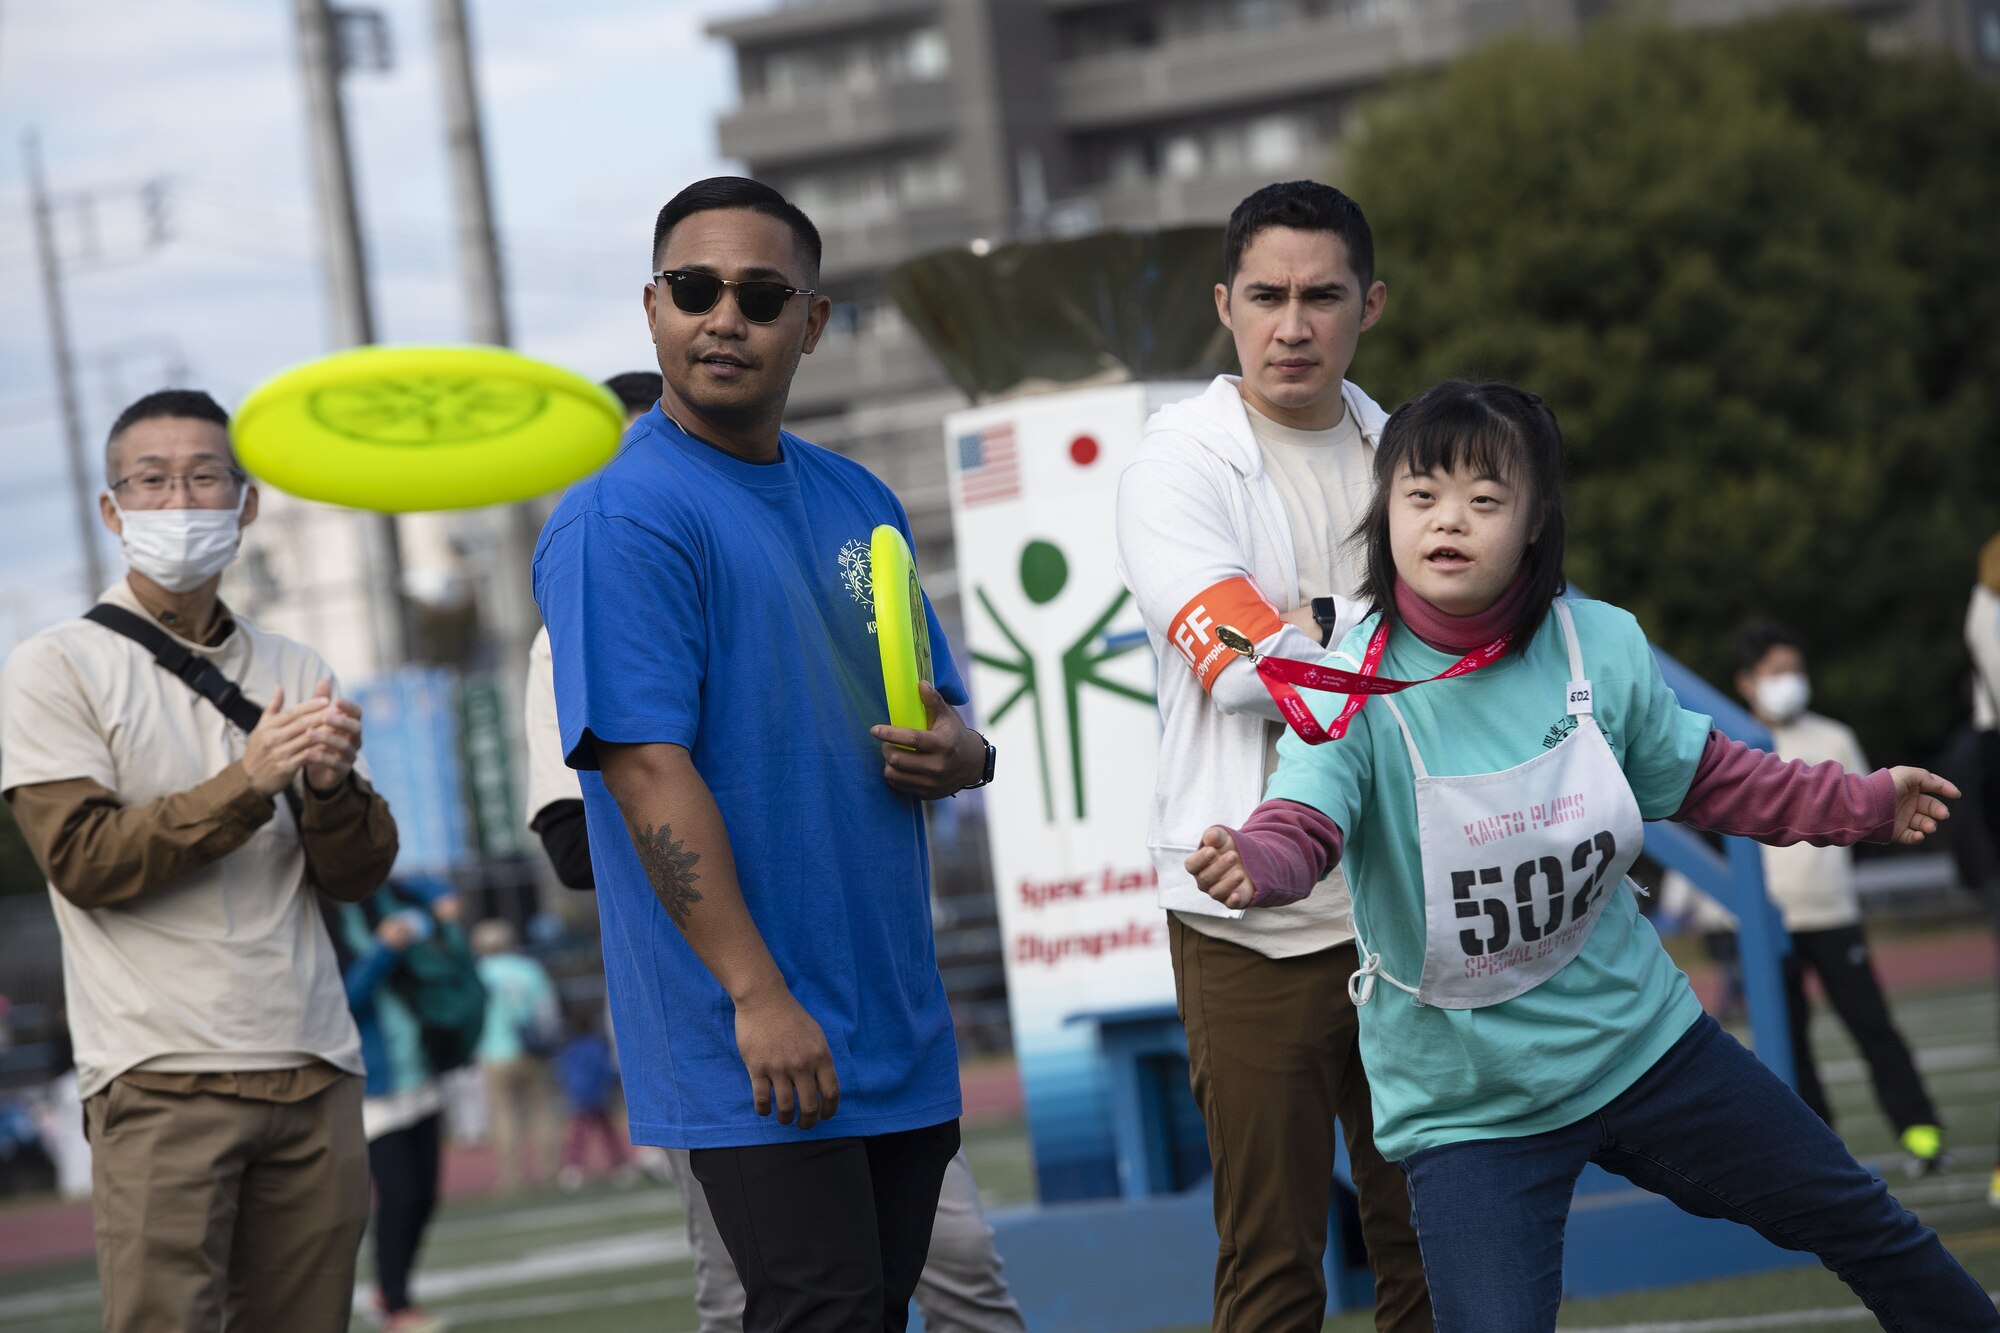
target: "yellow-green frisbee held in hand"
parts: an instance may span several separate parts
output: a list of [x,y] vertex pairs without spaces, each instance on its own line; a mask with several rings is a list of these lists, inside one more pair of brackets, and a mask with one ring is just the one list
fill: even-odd
[[933,681],[933,666],[923,596],[910,550],[900,531],[892,525],[878,525],[871,534],[870,573],[875,621],[890,725],[919,731],[928,727],[928,717],[918,686]]
[[568,370],[496,346],[357,347],[283,371],[251,392],[234,417],[233,432],[240,461],[258,480],[305,499],[384,512],[443,510],[521,501],[558,489],[602,466],[615,453],[624,425],[618,400],[600,386]]

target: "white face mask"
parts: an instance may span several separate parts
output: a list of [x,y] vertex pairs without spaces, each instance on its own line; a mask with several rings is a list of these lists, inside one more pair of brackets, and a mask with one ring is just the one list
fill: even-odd
[[1780,724],[1786,724],[1796,719],[1805,709],[1810,699],[1810,683],[1804,673],[1787,672],[1760,677],[1756,683],[1756,699],[1759,710],[1767,717]]
[[240,519],[249,489],[244,485],[234,509],[178,508],[126,511],[112,498],[122,523],[121,539],[130,567],[168,591],[176,593],[191,591],[222,571],[233,560],[241,540]]

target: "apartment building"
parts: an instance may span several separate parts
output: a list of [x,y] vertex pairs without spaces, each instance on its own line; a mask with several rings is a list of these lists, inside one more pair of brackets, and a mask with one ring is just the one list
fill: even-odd
[[[792,396],[794,427],[867,463],[900,492],[909,508],[928,585],[948,617],[956,603],[939,424],[962,400],[881,292],[881,273],[903,259],[935,249],[1124,228],[1222,221],[1242,195],[1271,180],[1323,172],[1357,99],[1400,70],[1435,68],[1495,35],[1523,29],[1566,36],[1610,7],[1610,0],[792,0],[709,28],[735,49],[741,104],[718,124],[720,149],[800,204],[824,231],[827,259],[822,285],[837,301],[832,329],[802,370]],[[1802,0],[1859,14],[1885,44],[1945,46],[2000,78],[2000,0]],[[1775,0],[1668,0],[1679,22],[1718,23],[1776,11]]]

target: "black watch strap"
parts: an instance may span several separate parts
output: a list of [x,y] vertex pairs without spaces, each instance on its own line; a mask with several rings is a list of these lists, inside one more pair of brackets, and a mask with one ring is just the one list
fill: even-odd
[[1314,620],[1321,630],[1321,637],[1322,646],[1329,646],[1338,623],[1337,603],[1334,597],[1314,597],[1310,604]]
[[983,734],[974,731],[984,746],[985,753],[982,774],[979,779],[961,790],[969,790],[989,785],[994,779],[997,756],[997,749]]

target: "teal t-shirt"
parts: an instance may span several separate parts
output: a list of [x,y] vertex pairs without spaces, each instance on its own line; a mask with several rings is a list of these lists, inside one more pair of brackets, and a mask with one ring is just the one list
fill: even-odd
[[554,1031],[559,1023],[557,994],[547,972],[539,963],[520,954],[505,952],[482,957],[476,966],[488,998],[481,1038],[475,1054],[479,1064],[505,1063],[522,1058],[527,1053],[522,1038],[523,1029],[538,1028]]
[[[1508,1001],[1477,1009],[1439,1009],[1383,983],[1360,1011],[1361,1050],[1371,1085],[1377,1145],[1390,1161],[1438,1145],[1471,1139],[1522,1137],[1570,1125],[1606,1105],[1643,1075],[1701,1015],[1700,1005],[1628,889],[1615,892],[1580,955],[1541,985]],[[1423,971],[1425,920],[1414,776],[1401,730],[1380,698],[1357,713],[1344,739],[1313,747],[1286,733],[1266,796],[1312,805],[1340,825],[1357,931],[1390,976],[1414,986]],[[1569,664],[1559,619],[1551,612],[1526,650],[1469,675],[1426,684],[1395,696],[1431,775],[1460,776],[1497,772],[1525,762],[1558,743],[1575,724],[1565,708]],[[1570,602],[1597,720],[1646,820],[1665,818],[1683,804],[1713,723],[1684,709],[1664,682],[1637,621],[1618,607],[1581,599]],[[1457,659],[1429,648],[1399,622],[1391,631],[1379,673],[1400,680],[1432,677]],[[1354,670],[1379,622],[1372,616],[1347,634],[1331,664]],[[1339,711],[1344,695],[1308,694],[1323,723]]]

